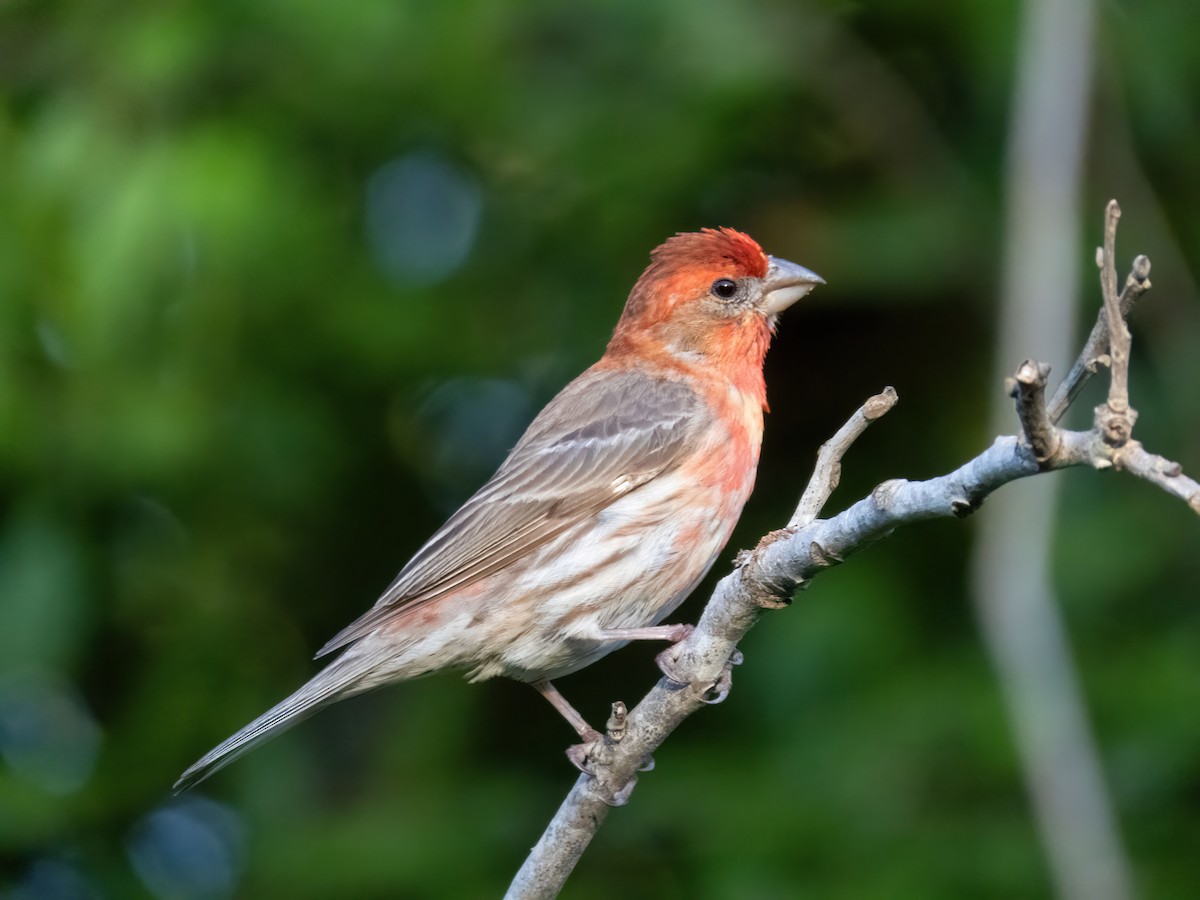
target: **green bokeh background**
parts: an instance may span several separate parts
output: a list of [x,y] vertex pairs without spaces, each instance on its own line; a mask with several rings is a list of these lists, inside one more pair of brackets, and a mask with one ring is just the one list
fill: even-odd
[[[654,3],[190,2],[95,4],[13,0],[0,6],[0,895],[7,897],[497,897],[575,777],[561,753],[572,735],[532,690],[505,681],[470,687],[448,674],[340,704],[175,801],[168,788],[186,764],[314,673],[313,651],[370,604],[421,541],[489,474],[534,411],[600,352],[650,248],[675,231],[731,224],[830,282],[787,317],[767,364],[771,406],[758,485],[725,558],[787,520],[819,445],[867,395],[894,383],[902,403],[854,449],[835,506],[887,478],[940,475],[986,445],[1002,230],[1005,150],[1017,35],[1016,3],[680,2]],[[566,897],[1013,898],[1051,895],[1000,693],[977,635],[965,586],[971,522],[914,526],[822,578],[748,637],[730,701],[689,721],[660,752],[629,806],[613,814],[568,886]],[[1200,893],[1200,525],[1176,500],[1118,475],[1066,472],[1055,564],[1063,608],[1137,882],[1146,897]],[[1080,327],[1095,315],[1093,252],[1105,199],[1122,200],[1121,258],[1150,253],[1156,286],[1135,323],[1134,397],[1145,443],[1200,473],[1200,313],[1193,266],[1200,257],[1200,59],[1192,4],[1118,2],[1102,5],[1087,168]],[[653,648],[632,646],[559,685],[594,722],[615,698],[633,701],[654,682]],[[399,171],[443,185],[423,199],[384,190]]]

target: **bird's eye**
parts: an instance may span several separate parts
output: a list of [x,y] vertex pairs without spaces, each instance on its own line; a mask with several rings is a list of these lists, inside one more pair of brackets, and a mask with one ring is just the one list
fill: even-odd
[[737,292],[737,285],[733,280],[726,278],[715,280],[711,287],[711,293],[719,298],[728,300],[735,296]]

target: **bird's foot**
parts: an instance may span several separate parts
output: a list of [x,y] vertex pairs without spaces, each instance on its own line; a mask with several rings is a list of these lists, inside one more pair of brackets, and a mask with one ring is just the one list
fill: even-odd
[[725,664],[719,677],[706,691],[702,699],[704,703],[711,705],[719,704],[727,698],[732,688],[732,668],[745,662],[743,654],[736,647]]
[[592,739],[585,737],[583,742],[568,747],[565,752],[568,759],[581,773],[591,776],[595,774],[591,766],[591,762],[597,755],[605,739],[597,731]]
[[666,677],[675,684],[682,686],[688,684],[688,680],[677,674],[677,668],[679,645],[694,633],[696,627],[686,624],[669,627],[674,628],[671,646],[656,655],[655,660],[656,664]]
[[612,704],[611,714],[606,723],[606,733],[603,735],[588,726],[578,731],[583,742],[567,748],[566,755],[573,765],[583,773],[594,777],[595,773],[591,765],[592,761],[601,759],[612,746],[623,739],[626,729],[628,710],[623,701],[617,701]]
[[[637,782],[637,775],[632,776],[624,785],[615,789],[611,788],[605,779],[593,769],[593,764],[599,765],[607,751],[611,751],[611,745],[607,739],[601,737],[597,741],[572,746],[567,749],[566,754],[571,763],[588,777],[601,800],[609,806],[619,807],[627,804]],[[654,765],[653,757],[649,757],[637,771],[650,771]]]
[[[624,702],[618,701],[612,705],[612,713],[606,724],[606,732],[603,736],[593,730],[588,734],[581,733],[584,742],[567,748],[566,755],[574,766],[596,782],[595,786],[603,802],[611,806],[622,806],[627,803],[637,780],[635,776],[619,788],[613,789],[605,783],[603,767],[615,747],[626,735],[628,710]],[[654,757],[648,756],[638,768],[639,773],[654,769]]]
[[[726,662],[718,678],[704,690],[703,702],[713,705],[724,702],[732,687],[732,667],[741,664],[744,660],[743,654],[735,648]],[[673,683],[682,687],[687,685],[691,682],[678,671],[678,643],[666,649],[656,656],[656,663],[665,676]]]
[[616,791],[601,797],[602,801],[612,807],[621,807],[628,803],[634,788],[637,782],[636,776],[634,776],[622,787]]

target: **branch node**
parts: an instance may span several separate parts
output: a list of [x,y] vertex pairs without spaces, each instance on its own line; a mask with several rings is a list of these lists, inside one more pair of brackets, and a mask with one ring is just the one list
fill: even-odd
[[828,549],[816,541],[811,541],[808,549],[810,557],[816,565],[822,568],[826,568],[842,562],[844,559],[833,551]]
[[619,700],[612,703],[610,717],[606,724],[606,733],[609,739],[614,742],[620,742],[625,735],[627,728],[627,720],[628,710],[625,703]]
[[951,500],[951,510],[954,516],[958,518],[965,518],[970,515],[978,508],[979,504],[965,497],[958,497]]
[[880,484],[874,489],[871,496],[873,504],[878,511],[882,512],[887,510],[895,494],[903,485],[907,483],[905,479],[891,479]]
[[1106,444],[1114,448],[1124,447],[1132,439],[1133,427],[1138,415],[1136,410],[1126,404],[1124,409],[1114,409],[1112,397],[1109,402],[1095,407],[1095,423],[1101,437]]
[[[767,610],[773,610],[784,609],[791,605],[792,601],[792,597],[779,597],[764,592],[755,596],[753,601],[760,607]],[[797,590],[802,589],[803,583],[797,586]]]
[[1140,286],[1144,289],[1148,289],[1151,286],[1149,282],[1149,276],[1151,268],[1151,264],[1149,258],[1144,255],[1138,255],[1134,260],[1132,266],[1131,271],[1127,277],[1125,288],[1127,290],[1132,286]]
[[744,562],[749,562],[752,557],[754,552],[763,549],[780,540],[789,536],[794,533],[794,528],[774,529],[762,537],[756,546],[755,550],[748,553]]

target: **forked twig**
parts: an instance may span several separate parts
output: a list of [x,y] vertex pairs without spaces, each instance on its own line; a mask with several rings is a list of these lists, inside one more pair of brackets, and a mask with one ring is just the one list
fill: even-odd
[[893,387],[888,386],[881,392],[869,398],[843,426],[827,441],[820,447],[813,473],[787,528],[794,529],[808,524],[817,517],[840,481],[842,458],[857,438],[862,435],[870,424],[890,411],[898,401],[898,395]]
[[[988,449],[948,475],[916,483],[899,479],[881,483],[871,494],[829,519],[817,519],[838,481],[842,456],[869,423],[893,407],[897,394],[890,388],[867,401],[820,451],[815,471],[788,526],[766,536],[752,552],[740,554],[735,569],[718,583],[692,635],[670,648],[672,678],[662,678],[640,703],[620,719],[619,741],[611,732],[592,761],[593,773],[580,776],[512,883],[507,898],[554,898],[613,805],[627,801],[640,766],[685,718],[711,702],[714,686],[722,698],[730,686],[730,666],[741,659],[735,646],[766,610],[785,606],[793,593],[822,571],[906,523],[941,517],[962,517],[977,509],[989,494],[1006,483],[1046,471],[1077,466],[1125,470],[1182,499],[1200,515],[1200,484],[1183,474],[1182,466],[1145,450],[1131,435],[1136,414],[1128,402],[1129,333],[1124,317],[1149,286],[1150,260],[1139,255],[1119,297],[1116,292],[1115,233],[1120,210],[1113,201],[1106,211],[1104,248],[1100,253],[1104,307],[1081,355],[1048,404],[1044,398],[1049,367],[1028,359],[1009,380],[1023,436],[998,437]],[[1112,369],[1108,401],[1097,408],[1092,428],[1084,432],[1061,429],[1056,424],[1104,357],[1111,357]]]

